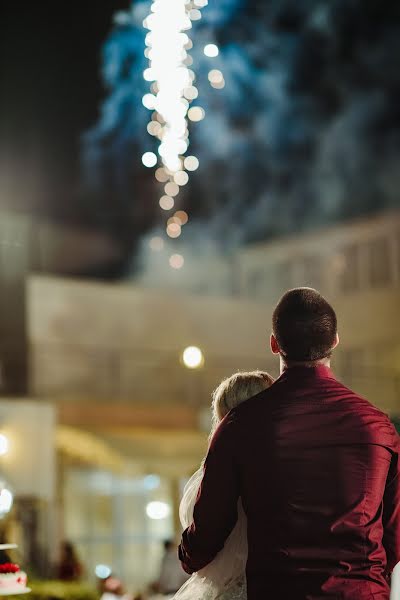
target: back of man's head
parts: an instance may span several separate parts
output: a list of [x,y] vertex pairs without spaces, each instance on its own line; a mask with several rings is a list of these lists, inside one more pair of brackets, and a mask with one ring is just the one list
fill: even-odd
[[283,359],[287,362],[313,362],[329,357],[336,341],[337,327],[337,320],[335,312],[330,304],[315,289],[302,287],[293,289],[285,293],[278,303],[273,314],[273,332]]

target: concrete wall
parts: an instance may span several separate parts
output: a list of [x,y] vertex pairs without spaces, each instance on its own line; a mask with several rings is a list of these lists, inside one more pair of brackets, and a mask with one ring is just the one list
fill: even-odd
[[0,457],[0,464],[1,476],[10,487],[15,495],[21,497],[32,497],[46,501],[54,500],[55,484],[55,423],[56,417],[54,407],[47,403],[24,400],[14,400],[0,399],[0,433],[5,434],[9,441],[9,449],[6,455]]
[[[28,285],[28,313],[32,387],[36,394],[72,398],[81,396],[107,400],[121,398],[138,402],[151,402],[163,404],[208,402],[211,389],[224,377],[239,369],[262,368],[271,365],[272,358],[267,350],[270,325],[270,310],[260,304],[220,298],[205,298],[140,289],[130,285],[109,285],[35,276],[30,278]],[[181,352],[189,345],[199,345],[205,356],[205,366],[198,372],[187,371],[180,362]]]
[[[132,285],[105,285],[65,279],[34,276],[28,282],[28,315],[32,389],[36,394],[68,401],[79,400],[111,402],[124,401],[136,405],[172,407],[178,405],[195,408],[209,403],[210,393],[222,378],[237,370],[263,368],[277,375],[278,363],[268,349],[272,303],[255,302],[245,299],[199,297],[141,289]],[[334,302],[338,314],[341,345],[335,354],[334,367],[346,382],[386,410],[395,414],[399,412],[400,347],[399,340],[399,312],[400,289],[372,290],[335,297]],[[198,345],[205,353],[205,366],[197,372],[189,371],[182,366],[179,357],[187,345]]]

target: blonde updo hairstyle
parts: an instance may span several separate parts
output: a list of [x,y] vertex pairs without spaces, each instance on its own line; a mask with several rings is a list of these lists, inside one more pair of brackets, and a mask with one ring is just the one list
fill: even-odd
[[228,413],[232,409],[271,386],[274,380],[267,372],[257,370],[250,372],[238,372],[222,381],[212,394],[212,424],[211,437],[218,426],[220,422]]

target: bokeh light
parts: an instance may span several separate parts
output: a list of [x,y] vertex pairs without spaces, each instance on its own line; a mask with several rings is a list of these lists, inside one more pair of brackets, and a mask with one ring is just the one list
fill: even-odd
[[163,167],[156,169],[155,176],[158,182],[164,183],[168,181],[169,180],[169,176]]
[[144,166],[149,168],[154,167],[157,163],[157,156],[152,152],[147,152],[143,154],[142,158],[142,162]]
[[219,54],[219,49],[217,45],[213,44],[207,44],[204,48],[204,54],[208,57],[213,58],[218,56]]
[[165,502],[158,501],[154,501],[148,503],[146,507],[146,513],[149,518],[153,520],[159,520],[167,518],[171,512],[170,505]]
[[178,219],[175,215],[171,217],[167,220],[167,225],[170,225],[174,223],[179,224],[177,225],[181,226],[181,222],[179,218]]
[[225,80],[221,71],[217,69],[212,69],[208,74],[208,80],[209,80],[211,84],[219,84]]
[[201,367],[204,363],[204,357],[201,349],[195,346],[189,346],[183,351],[182,358],[184,364],[187,368],[191,369],[195,369]]
[[156,489],[160,486],[161,482],[161,480],[159,476],[154,474],[150,474],[145,476],[143,480],[143,484],[146,490],[151,491]]
[[155,108],[156,97],[152,94],[148,93],[143,96],[142,101],[143,104],[147,109],[152,110]]
[[211,82],[211,86],[215,89],[223,89],[225,86],[225,80],[223,80],[219,82]]
[[160,133],[162,129],[162,128],[161,124],[157,121],[150,121],[147,126],[147,130],[150,135],[154,136],[158,136]]
[[200,10],[196,9],[192,9],[189,13],[189,16],[192,21],[196,21],[201,19],[202,17]]
[[9,442],[8,437],[3,434],[0,434],[0,456],[3,456],[7,454],[9,450]]
[[170,182],[166,184],[164,188],[166,195],[174,197],[179,194],[179,186],[174,182]]
[[143,78],[147,81],[154,81],[155,79],[155,74],[154,69],[148,68],[143,72]]
[[111,576],[112,570],[109,566],[102,564],[97,564],[95,568],[95,575],[100,579],[106,579]]
[[159,236],[155,236],[150,239],[149,244],[150,249],[154,251],[161,251],[164,247],[164,239]]
[[198,122],[204,119],[205,115],[205,112],[203,108],[199,106],[194,106],[196,107],[191,107],[188,112],[188,118],[193,122]]
[[8,489],[7,488],[3,488],[0,492],[0,515],[3,515],[7,513],[11,510],[13,503],[13,496],[12,492]]
[[[189,133],[188,122],[200,122],[205,116],[205,110],[200,106],[189,106],[199,95],[198,89],[194,84],[197,75],[190,67],[194,61],[188,51],[194,46],[186,31],[192,28],[192,21],[198,21],[202,16],[200,9],[208,4],[208,0],[176,0],[172,3],[159,0],[152,0],[150,12],[143,21],[143,26],[149,30],[145,37],[145,56],[150,63],[143,73],[144,80],[150,82],[150,92],[143,95],[142,102],[145,107],[152,111],[151,120],[147,125],[147,132],[160,140],[157,151],[163,165],[155,170],[155,177],[158,182],[165,184],[164,193],[159,201],[161,209],[167,211],[174,207],[174,198],[180,193],[180,188],[189,182],[189,172],[197,170],[200,162],[195,156],[185,157],[189,144]],[[181,236],[181,226],[188,222],[188,214],[184,211],[180,211],[180,218],[169,219],[166,228],[167,235],[172,238]],[[158,162],[157,154],[147,152],[142,157],[143,164],[148,167],[156,166]],[[219,55],[218,45],[209,43],[203,47],[204,54],[211,58]]]
[[[187,51],[192,47],[192,43],[186,32],[192,27],[191,20],[201,19],[200,5],[194,5],[186,0],[176,0],[172,3],[155,0],[151,5],[151,12],[142,23],[149,31],[145,39],[146,47],[146,57],[149,61],[149,67],[142,73],[145,80],[151,82],[151,94],[145,94],[142,101],[145,106],[154,111],[152,121],[157,120],[162,128],[148,124],[148,132],[161,140],[158,151],[164,165],[173,179],[175,173],[181,171],[183,163],[181,157],[187,152],[189,136],[187,118],[190,102],[198,97],[198,90],[193,84],[195,76],[192,70],[188,68],[194,61]],[[175,197],[179,192],[179,186],[174,190],[166,189],[166,195]],[[163,177],[156,177],[158,181],[164,181]]]
[[174,222],[169,224],[168,223],[166,230],[168,236],[172,238],[176,238],[180,236],[181,234],[181,227],[178,223]]
[[[204,109],[199,106],[190,108],[190,103],[198,97],[199,91],[195,85],[196,75],[190,67],[194,62],[189,52],[193,44],[186,31],[192,28],[192,22],[201,19],[202,15],[200,9],[208,4],[207,0],[176,0],[172,2],[163,2],[159,0],[153,0],[150,7],[150,12],[143,21],[143,27],[149,30],[145,37],[145,56],[149,62],[149,67],[143,71],[143,78],[150,83],[151,93],[144,94],[142,100],[144,107],[154,111],[147,126],[148,133],[161,141],[157,150],[164,168],[156,169],[155,178],[161,183],[165,183],[165,195],[158,201],[162,210],[170,210],[173,205],[173,198],[179,194],[180,187],[188,183],[190,177],[184,169],[185,154],[189,145],[189,136],[188,121],[201,121],[205,115]],[[203,49],[206,56],[217,56],[219,51],[215,44],[207,44]],[[145,166],[155,166],[158,160],[147,152],[142,159]],[[199,165],[198,160],[193,156],[187,163],[187,170],[195,171]],[[167,228],[167,234],[171,237],[179,237],[180,230]]]
[[186,185],[188,183],[189,179],[189,178],[188,174],[184,171],[179,171],[175,173],[174,177],[174,181],[177,185],[182,186]]
[[182,226],[186,224],[187,223],[189,218],[187,213],[185,211],[181,210],[179,211],[177,211],[174,216]]
[[165,195],[161,197],[159,201],[159,204],[162,209],[167,211],[172,209],[174,206],[174,199],[171,197],[167,195]]
[[185,158],[184,162],[184,166],[186,170],[190,171],[194,171],[198,169],[199,165],[199,161],[197,157],[193,156],[189,156]]
[[199,93],[197,88],[194,86],[190,86],[184,89],[184,94],[185,98],[189,100],[193,100],[197,98]]
[[182,255],[178,254],[173,254],[169,259],[169,263],[172,268],[177,269],[181,269],[184,265],[184,258]]

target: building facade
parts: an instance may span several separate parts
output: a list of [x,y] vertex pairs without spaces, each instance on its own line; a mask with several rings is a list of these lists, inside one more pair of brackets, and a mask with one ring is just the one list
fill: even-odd
[[[25,281],[24,312],[27,377],[26,388],[34,399],[54,406],[58,420],[56,439],[59,460],[58,481],[54,511],[59,515],[56,537],[71,539],[77,546],[89,576],[93,576],[97,564],[108,564],[134,589],[140,589],[156,578],[164,539],[180,533],[177,510],[183,484],[198,465],[207,447],[211,394],[221,379],[238,370],[264,369],[278,376],[278,360],[268,351],[272,309],[283,292],[298,285],[317,287],[333,304],[338,314],[341,343],[334,356],[333,368],[341,379],[391,415],[394,421],[400,420],[400,213],[395,213],[310,234],[240,249],[225,260],[220,257],[210,270],[210,259],[188,259],[183,270],[158,278],[114,285],[56,276],[30,275]],[[200,369],[186,369],[181,359],[184,348],[198,345],[205,357]]]

